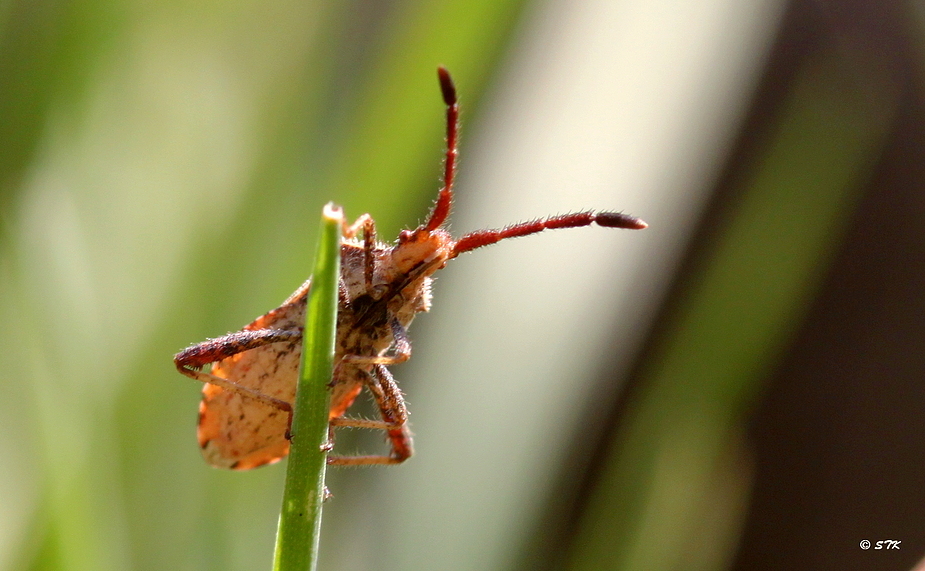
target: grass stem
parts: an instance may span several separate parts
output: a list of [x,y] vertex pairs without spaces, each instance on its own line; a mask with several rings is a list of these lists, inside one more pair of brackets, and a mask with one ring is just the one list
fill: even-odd
[[308,294],[300,373],[294,408],[291,445],[275,551],[273,571],[303,571],[316,569],[319,544],[327,451],[323,449],[328,437],[329,392],[328,385],[332,376],[335,346],[341,231],[343,216],[341,209],[329,203],[324,209],[311,286]]

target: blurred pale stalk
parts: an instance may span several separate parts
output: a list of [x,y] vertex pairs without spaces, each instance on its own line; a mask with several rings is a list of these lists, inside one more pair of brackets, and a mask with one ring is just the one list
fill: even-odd
[[743,415],[759,392],[773,362],[802,319],[854,212],[855,203],[895,111],[890,91],[859,90],[839,54],[830,51],[806,64],[795,81],[777,122],[727,219],[707,261],[693,280],[672,326],[641,374],[642,392],[634,399],[577,530],[568,568],[573,570],[626,569],[725,569],[729,562],[747,502],[750,468],[742,441]]

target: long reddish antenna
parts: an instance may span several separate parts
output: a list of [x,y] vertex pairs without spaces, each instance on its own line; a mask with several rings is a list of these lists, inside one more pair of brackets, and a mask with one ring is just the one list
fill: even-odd
[[604,227],[630,229],[643,229],[647,227],[646,223],[640,219],[623,213],[587,211],[553,216],[542,219],[518,223],[499,229],[488,229],[475,231],[465,235],[456,242],[453,251],[453,257],[468,251],[495,243],[504,239],[533,234],[547,229],[570,228],[587,226],[593,223]]
[[[501,229],[493,229],[479,230],[465,235],[454,244],[452,257],[474,249],[492,244],[504,239],[532,234],[547,229],[568,228],[586,226],[596,222],[598,226],[629,229],[642,229],[648,227],[645,222],[635,217],[620,213],[588,211],[547,217],[543,219],[514,224]],[[431,232],[441,227],[448,217],[452,206],[454,180],[458,153],[458,136],[459,118],[458,101],[455,86],[447,69],[441,65],[437,70],[442,94],[446,107],[446,136],[447,144],[443,185],[428,219],[421,229]]]
[[448,70],[441,65],[438,69],[438,76],[444,101],[447,106],[446,115],[446,137],[447,141],[445,165],[442,188],[428,220],[424,227],[426,231],[434,231],[443,224],[449,215],[453,198],[452,189],[455,175],[456,161],[458,154],[458,124],[459,114],[456,90]]

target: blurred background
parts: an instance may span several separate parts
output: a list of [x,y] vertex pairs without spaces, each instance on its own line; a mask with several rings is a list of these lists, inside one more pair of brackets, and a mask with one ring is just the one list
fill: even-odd
[[[917,1],[710,0],[688,3],[631,0],[257,1],[10,0],[0,3],[0,480],[0,570],[249,570],[270,568],[285,463],[237,474],[206,467],[195,443],[198,385],[174,371],[171,356],[188,345],[237,329],[284,300],[308,275],[323,203],[337,201],[352,218],[369,211],[385,240],[422,220],[439,186],[444,126],[435,68],[444,63],[454,74],[462,103],[462,160],[451,229],[456,233],[585,208],[624,210],[651,224],[643,233],[584,228],[514,240],[460,257],[438,274],[433,310],[412,325],[413,360],[392,369],[409,402],[418,455],[400,467],[329,471],[320,568],[344,570],[911,569],[925,553],[925,156],[925,2]],[[381,435],[344,431],[336,443],[342,452],[384,450]],[[875,549],[883,540],[901,540],[900,549]]]

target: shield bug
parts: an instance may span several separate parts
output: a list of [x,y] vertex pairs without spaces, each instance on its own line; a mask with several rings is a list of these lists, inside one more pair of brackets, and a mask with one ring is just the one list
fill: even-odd
[[[597,225],[610,228],[643,229],[646,223],[624,213],[587,211],[551,216],[495,229],[476,230],[456,239],[443,227],[451,210],[458,141],[458,105],[455,87],[447,70],[441,66],[437,72],[446,110],[446,154],[442,187],[426,221],[414,230],[403,230],[394,244],[378,243],[374,221],[367,213],[343,228],[334,374],[329,418],[332,428],[341,426],[385,430],[392,451],[387,455],[351,456],[328,456],[329,465],[393,464],[402,462],[414,454],[407,420],[408,414],[402,395],[387,366],[408,360],[412,351],[406,330],[417,313],[429,310],[431,303],[431,276],[458,255],[505,239],[537,233],[544,230]],[[296,290],[281,306],[263,315],[239,331],[189,347],[175,356],[175,364],[180,373],[205,383],[199,414],[198,439],[205,459],[216,468],[247,469],[275,462],[289,454],[288,436],[297,381],[309,280]],[[347,411],[365,386],[380,410],[381,421],[344,417]],[[209,373],[202,370],[211,363]]]

